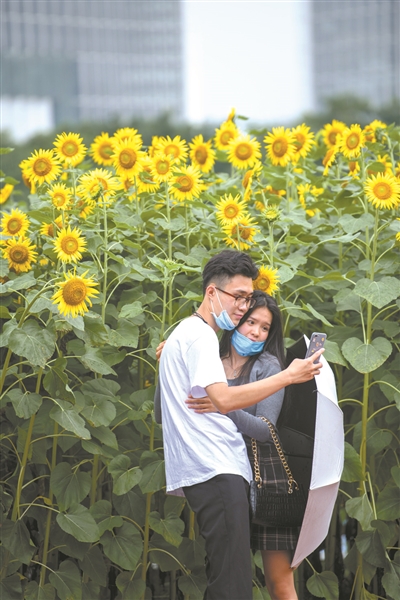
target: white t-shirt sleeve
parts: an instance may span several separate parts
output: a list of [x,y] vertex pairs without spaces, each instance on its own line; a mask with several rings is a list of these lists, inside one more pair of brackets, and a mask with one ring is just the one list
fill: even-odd
[[196,398],[202,397],[207,395],[205,388],[209,385],[222,382],[227,382],[222,363],[220,359],[219,351],[218,339],[212,331],[212,335],[202,335],[193,342],[188,349],[186,357],[191,391],[191,395]]

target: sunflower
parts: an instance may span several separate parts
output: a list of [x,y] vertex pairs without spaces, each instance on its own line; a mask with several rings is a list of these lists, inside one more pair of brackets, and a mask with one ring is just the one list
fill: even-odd
[[202,172],[207,173],[212,169],[215,161],[215,152],[212,148],[212,144],[211,140],[205,142],[202,135],[199,135],[194,137],[191,143],[189,143],[190,151],[189,155],[193,165],[202,171]]
[[153,158],[158,152],[158,143],[160,139],[160,137],[158,136],[153,136],[151,146],[148,147],[148,153],[149,157]]
[[322,161],[322,163],[325,168],[323,173],[325,177],[326,176],[328,175],[329,169],[331,167],[335,160],[338,152],[338,148],[337,146],[333,146],[327,151]]
[[256,231],[256,226],[257,224],[254,219],[247,214],[244,214],[239,220],[223,227],[224,233],[228,236],[225,240],[226,244],[240,250],[245,250],[249,248],[254,238]]
[[259,176],[262,170],[262,165],[260,161],[256,161],[256,162],[251,170],[250,168],[245,174],[242,180],[242,186],[246,189],[250,186],[252,185],[253,178]]
[[159,138],[157,142],[157,153],[163,154],[165,156],[173,159],[178,162],[185,161],[187,157],[188,151],[187,145],[185,140],[181,140],[180,136],[176,136],[172,139],[168,136]]
[[103,197],[106,202],[112,200],[112,198],[115,194],[117,190],[121,189],[121,182],[108,171],[105,169],[98,168],[87,172],[80,177],[79,182],[80,183],[78,191],[89,203],[96,199],[100,199]]
[[360,166],[358,160],[348,161],[349,172],[349,176],[350,175],[355,179],[359,179],[358,174],[360,171]]
[[306,210],[306,204],[305,199],[306,195],[310,193],[311,191],[311,184],[308,183],[304,184],[298,184],[297,189],[299,201],[302,207]]
[[272,133],[270,132],[264,139],[266,146],[267,153],[273,165],[286,166],[293,158],[296,151],[295,140],[295,136],[290,130],[283,127],[278,127],[276,128],[272,128]]
[[374,120],[368,125],[364,128],[365,141],[370,142],[377,142],[376,135],[377,130],[381,129],[386,129],[387,125],[381,121],[377,120]]
[[354,124],[349,127],[350,128],[346,127],[343,131],[338,139],[338,145],[339,151],[341,151],[346,158],[351,159],[357,158],[360,154],[362,148],[365,144],[365,136],[359,124]]
[[0,191],[0,204],[4,204],[7,201],[11,194],[14,188],[14,185],[10,184],[5,184],[3,188]]
[[322,134],[325,145],[329,148],[333,148],[337,142],[338,135],[340,136],[346,126],[342,121],[333,120],[332,123],[325,125],[322,131]]
[[193,200],[194,198],[198,198],[202,190],[200,170],[190,164],[187,168],[183,166],[179,168],[179,171],[175,171],[169,183],[171,195],[178,200],[182,201],[189,200]]
[[376,157],[376,161],[382,164],[384,168],[384,174],[388,174],[393,175],[393,166],[390,158],[387,154],[385,155],[379,155]]
[[61,166],[58,160],[55,156],[53,150],[46,150],[40,149],[33,152],[30,157],[22,162],[23,167],[22,168],[24,173],[30,181],[40,184],[49,183],[59,175],[61,170]]
[[60,230],[63,226],[63,220],[61,215],[54,220],[54,222],[46,223],[42,223],[42,226],[40,230],[40,234],[45,236],[54,238],[55,236],[55,232],[54,225]]
[[67,228],[62,228],[53,244],[56,251],[58,259],[65,263],[76,262],[82,258],[81,252],[85,251],[86,239],[80,235],[83,233],[77,228],[72,229],[69,225]]
[[114,151],[113,144],[113,140],[108,133],[102,132],[101,135],[96,136],[91,145],[90,149],[90,153],[95,163],[104,166],[111,166],[113,162],[113,158],[112,158]]
[[230,141],[228,148],[228,160],[234,166],[239,169],[247,169],[252,167],[257,163],[261,157],[260,144],[254,137],[250,139],[250,135],[240,135]]
[[100,292],[93,287],[98,285],[91,276],[86,279],[87,271],[81,276],[71,273],[64,273],[65,281],[58,283],[60,289],[52,296],[53,304],[58,305],[58,309],[60,313],[66,316],[70,315],[74,317],[81,315],[88,311],[88,305],[92,306],[91,298]]
[[118,175],[122,177],[132,177],[138,174],[142,169],[142,161],[145,155],[143,151],[141,151],[141,145],[137,140],[130,138],[125,140],[121,140],[114,143],[114,147],[113,164]]
[[67,188],[64,184],[54,184],[48,192],[54,206],[55,207],[60,210],[67,210],[70,206],[72,194],[73,192],[71,188]]
[[233,121],[235,117],[236,113],[236,109],[234,108],[232,108],[227,118],[227,121]]
[[167,181],[172,177],[174,161],[165,156],[160,154],[156,154],[152,160],[152,164],[151,171],[154,179],[159,183]]
[[83,143],[83,139],[77,133],[62,133],[57,136],[53,144],[55,147],[55,153],[58,159],[63,162],[72,167],[76,166],[84,160],[87,149]]
[[239,136],[239,131],[235,124],[234,124],[232,120],[228,120],[221,124],[220,128],[215,130],[215,135],[214,140],[216,148],[220,150],[224,151],[228,150],[230,142]]
[[306,126],[304,123],[291,130],[294,136],[295,154],[294,152],[293,162],[297,163],[301,157],[305,158],[315,144],[314,139],[314,134],[310,131],[310,127]]
[[272,205],[264,209],[262,213],[266,220],[270,222],[272,222],[279,218],[280,214],[280,212],[277,206]]
[[277,290],[279,286],[279,277],[277,274],[277,269],[270,268],[265,266],[260,266],[258,277],[253,281],[253,286],[254,290],[259,290],[265,292],[266,294],[273,295]]
[[263,190],[269,194],[274,195],[281,197],[285,195],[286,195],[286,190],[280,189],[275,189],[270,185],[269,185]]
[[227,226],[237,222],[239,220],[245,215],[247,206],[245,201],[240,200],[240,194],[238,194],[233,198],[232,194],[225,194],[216,205],[216,218],[223,224],[221,225]]
[[29,239],[21,237],[16,238],[12,238],[6,241],[3,251],[3,257],[7,259],[9,264],[9,269],[13,269],[17,273],[30,271],[32,262],[36,262],[37,252],[33,249],[37,248]]
[[24,237],[29,227],[29,220],[26,214],[18,209],[13,209],[10,214],[4,214],[1,222],[2,234],[9,236],[20,236]]
[[143,142],[142,137],[138,132],[138,130],[133,128],[127,127],[118,129],[113,136],[113,141],[117,142],[130,140],[139,145],[142,146]]
[[159,188],[159,184],[154,178],[152,171],[153,163],[150,157],[145,157],[142,163],[142,169],[139,173],[136,180],[137,186],[137,190],[139,194],[146,193],[144,192],[152,193]]
[[379,175],[369,177],[364,184],[364,188],[368,201],[372,203],[376,208],[387,209],[397,208],[400,204],[400,184],[394,176],[389,174],[377,174]]

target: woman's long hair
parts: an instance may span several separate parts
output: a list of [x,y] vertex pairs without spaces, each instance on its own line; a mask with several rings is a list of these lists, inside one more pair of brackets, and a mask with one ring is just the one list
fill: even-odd
[[[262,352],[267,351],[278,359],[282,369],[286,369],[282,320],[280,310],[274,298],[264,292],[257,290],[253,292],[253,297],[256,301],[255,305],[243,316],[237,327],[240,327],[250,316],[255,309],[262,307],[268,308],[272,315],[272,321],[268,336],[266,340],[262,351],[255,355],[250,356],[241,369],[239,376],[248,381],[252,367]],[[234,330],[230,331],[225,330],[220,341],[220,358],[231,357],[231,340]]]

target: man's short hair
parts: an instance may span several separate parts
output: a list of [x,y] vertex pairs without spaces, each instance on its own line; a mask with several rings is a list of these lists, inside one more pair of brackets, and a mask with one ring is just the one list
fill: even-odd
[[228,250],[224,250],[211,258],[204,267],[203,274],[203,295],[211,280],[216,282],[221,286],[235,276],[240,274],[253,280],[257,278],[259,270],[251,258],[243,252]]

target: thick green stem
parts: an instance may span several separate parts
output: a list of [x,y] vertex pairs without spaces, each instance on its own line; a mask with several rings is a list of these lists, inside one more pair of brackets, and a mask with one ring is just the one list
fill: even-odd
[[1,394],[3,389],[4,383],[6,377],[9,364],[12,355],[12,351],[9,347],[7,353],[4,363],[1,376],[0,383],[0,396]]
[[105,200],[103,197],[103,205],[104,227],[104,245],[103,268],[103,292],[102,313],[102,317],[103,325],[105,322],[106,303],[107,291],[107,286],[108,264],[108,235],[107,212]]

